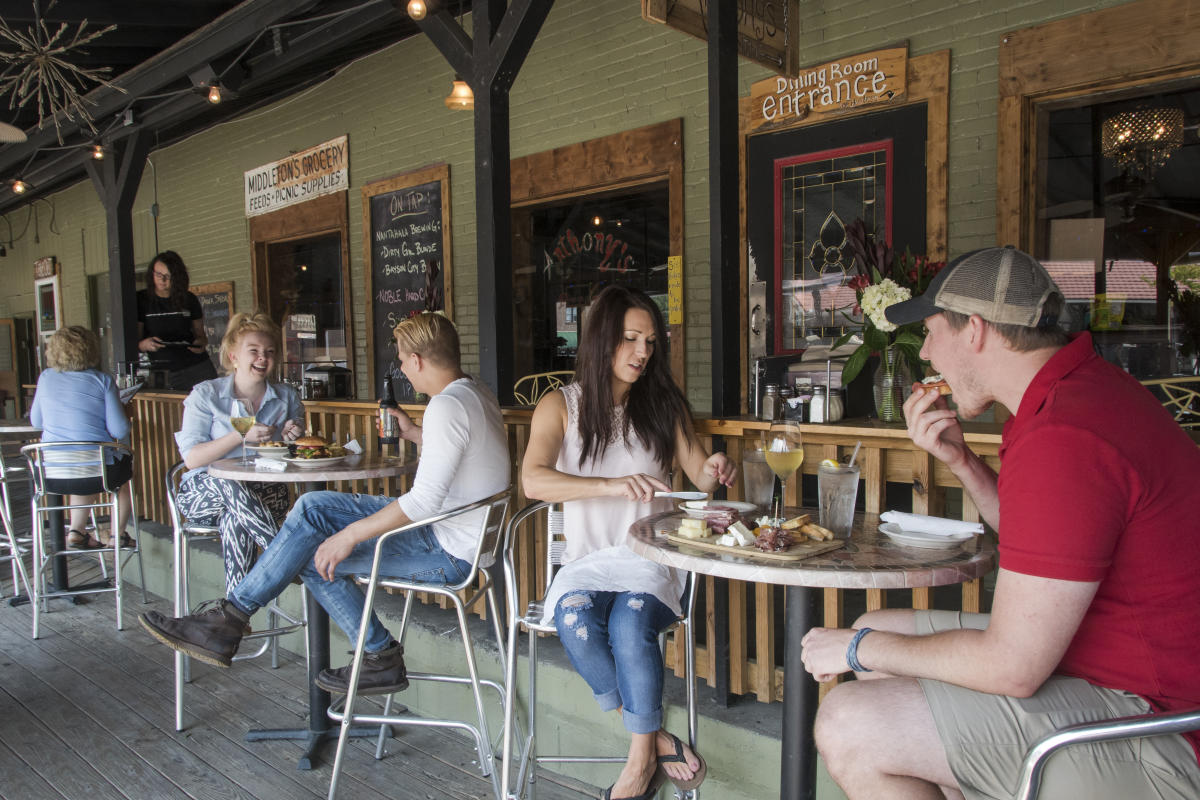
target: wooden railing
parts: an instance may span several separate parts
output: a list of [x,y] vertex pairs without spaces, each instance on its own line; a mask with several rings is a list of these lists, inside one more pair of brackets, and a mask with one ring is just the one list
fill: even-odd
[[[950,507],[959,518],[976,521],[980,515],[953,476],[942,464],[912,444],[903,428],[865,421],[803,426],[806,456],[801,472],[814,475],[821,460],[846,454],[861,440],[857,461],[862,470],[865,509],[871,513],[886,510],[887,485],[891,484],[893,502],[898,502],[897,491],[910,498],[914,512],[946,515]],[[711,645],[726,626],[717,614],[716,592],[726,593],[728,613],[728,691],[737,695],[754,693],[764,703],[782,698],[782,587],[704,577],[695,616],[705,624],[697,627],[697,673],[715,686],[718,672]],[[135,478],[141,515],[169,525],[163,477],[178,457],[173,434],[179,429],[182,407],[180,395],[143,393],[135,398],[134,441],[137,463]],[[306,402],[307,428],[329,439],[357,438],[370,452],[376,449],[375,427],[376,407],[365,402]],[[739,464],[746,445],[757,439],[769,426],[759,420],[698,420],[695,427],[709,450],[717,445]],[[853,608],[874,609],[886,607],[889,597],[881,590],[828,590],[823,591],[824,625],[842,626],[852,621]],[[537,587],[544,585],[544,536],[523,537],[514,558],[517,569],[519,607],[523,609]],[[519,465],[528,442],[531,409],[505,409],[504,416],[512,459],[515,510],[528,503],[519,483]],[[999,426],[965,426],[970,447],[998,468]],[[944,607],[977,612],[983,605],[981,580],[963,585],[952,600],[939,593],[939,603]],[[348,491],[395,494],[407,488],[407,477],[402,484],[391,480],[346,482],[333,488]],[[892,596],[892,600],[914,608],[932,608],[931,590],[915,589]],[[788,505],[813,505],[813,499],[804,496],[802,480],[788,481]],[[668,665],[681,675],[683,668],[672,643],[668,647]],[[420,422],[424,406],[404,406],[410,415]],[[729,490],[729,499],[741,499],[741,483]]]

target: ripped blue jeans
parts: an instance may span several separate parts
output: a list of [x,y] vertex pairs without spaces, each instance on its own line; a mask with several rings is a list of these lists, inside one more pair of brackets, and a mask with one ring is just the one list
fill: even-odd
[[562,596],[555,609],[554,618],[558,634],[573,666],[588,684],[601,708],[606,711],[622,708],[623,723],[629,732],[641,734],[652,733],[661,728],[664,666],[658,635],[676,620],[675,614],[653,595],[642,593],[599,591],[572,591]]

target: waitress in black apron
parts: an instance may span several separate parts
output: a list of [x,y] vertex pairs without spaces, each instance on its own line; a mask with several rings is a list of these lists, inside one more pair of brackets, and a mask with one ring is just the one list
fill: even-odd
[[149,357],[151,370],[165,370],[168,374],[168,388],[189,392],[196,383],[216,377],[216,371],[206,350],[207,338],[203,324],[203,312],[198,298],[190,292],[188,272],[182,258],[173,251],[164,251],[153,258],[146,272],[146,289],[137,292],[138,348]]

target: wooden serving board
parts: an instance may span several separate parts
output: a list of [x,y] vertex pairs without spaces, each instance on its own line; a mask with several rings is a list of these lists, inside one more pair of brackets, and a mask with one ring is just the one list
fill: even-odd
[[844,544],[844,540],[836,540],[818,542],[807,539],[790,547],[785,551],[777,552],[764,552],[752,545],[742,546],[729,546],[718,544],[714,535],[698,539],[681,536],[674,530],[661,531],[669,540],[677,544],[693,547],[697,549],[771,561],[796,561],[841,548]]

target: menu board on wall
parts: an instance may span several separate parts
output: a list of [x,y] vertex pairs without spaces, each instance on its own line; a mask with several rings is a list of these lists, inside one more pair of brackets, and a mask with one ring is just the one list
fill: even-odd
[[203,323],[207,339],[207,351],[214,365],[220,370],[220,343],[233,313],[234,303],[234,282],[220,282],[189,287],[199,300],[203,313]]
[[449,232],[449,165],[437,165],[369,184],[362,188],[364,244],[363,248],[368,292],[367,325],[368,362],[372,396],[380,397],[384,375],[392,374],[397,402],[412,402],[416,399],[411,385],[400,372],[392,332],[398,322],[417,313],[436,310],[451,313],[450,237]]

